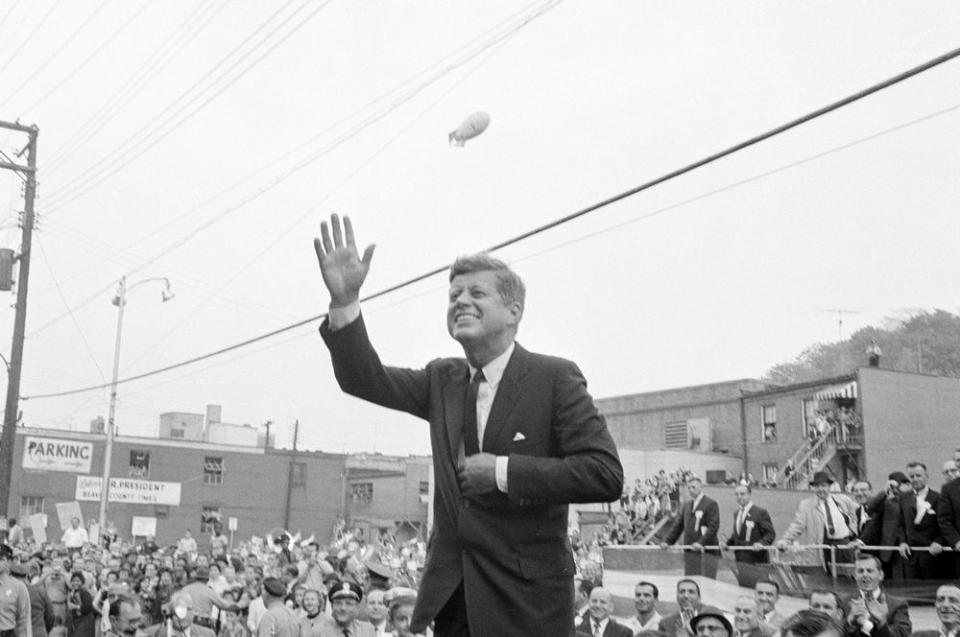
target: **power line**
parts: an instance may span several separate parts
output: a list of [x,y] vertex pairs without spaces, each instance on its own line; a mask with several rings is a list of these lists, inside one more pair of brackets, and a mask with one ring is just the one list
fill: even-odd
[[[506,240],[489,248],[484,252],[494,252],[564,224],[644,191],[747,148],[827,114],[960,56],[960,48],[950,52],[895,76],[772,129],[621,193]],[[321,313],[235,344],[148,372],[122,379],[117,383],[126,383],[159,374],[215,357],[303,326],[326,317],[327,313]],[[449,263],[364,297],[361,301],[365,302],[387,295],[448,270]],[[73,390],[22,397],[21,400],[55,397],[102,389],[103,384]]]
[[18,56],[21,52],[47,20],[53,12],[59,5],[59,2],[54,1],[46,13],[42,16],[40,20],[29,33],[19,47],[17,47],[11,56],[2,64],[0,64],[0,68],[10,68],[11,64]]

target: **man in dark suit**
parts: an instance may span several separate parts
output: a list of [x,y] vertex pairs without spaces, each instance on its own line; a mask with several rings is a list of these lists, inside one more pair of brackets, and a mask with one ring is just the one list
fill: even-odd
[[30,597],[32,632],[32,637],[47,637],[48,631],[53,627],[55,618],[45,590],[42,586],[29,583],[27,570],[21,563],[15,563],[10,566],[10,573],[19,580],[24,582],[27,587]]
[[691,547],[684,551],[684,567],[685,575],[703,575],[712,579],[716,578],[720,553],[718,547],[719,509],[717,502],[702,493],[703,484],[700,478],[695,476],[688,479],[687,487],[690,498],[681,508],[680,514],[666,537],[660,546],[665,549],[669,545],[675,543],[682,535],[682,543]]
[[939,630],[925,630],[913,632],[913,637],[937,637],[960,634],[960,587],[956,584],[943,584],[937,590],[935,600],[935,608],[939,624]]
[[[876,538],[881,546],[899,546],[903,538],[898,534],[901,498],[912,491],[909,480],[903,472],[896,471],[889,474],[886,489],[875,496],[867,505],[866,509],[870,518],[868,534]],[[880,550],[877,554],[882,563],[885,580],[899,580],[904,578],[903,561],[898,552],[890,550]]]
[[[913,491],[901,497],[898,535],[902,538],[899,551],[904,560],[905,579],[939,579],[949,577],[942,566],[944,561],[939,557],[942,551],[941,536],[937,516],[937,508],[940,494],[928,487],[927,482],[928,475],[926,465],[920,462],[912,462],[907,465],[907,472]],[[913,551],[918,548],[930,548],[930,551]]]
[[738,507],[734,512],[732,530],[729,536],[721,545],[728,547],[752,547],[753,550],[738,550],[733,552],[737,565],[737,579],[740,586],[752,589],[763,572],[753,565],[769,563],[769,552],[763,548],[773,544],[776,534],[768,511],[752,503],[752,490],[750,486],[741,484],[734,489]]
[[938,505],[937,517],[941,535],[946,545],[954,548],[952,569],[954,577],[960,577],[960,538],[960,478],[956,478],[943,485]]
[[602,587],[594,587],[590,595],[590,609],[583,622],[578,625],[576,631],[578,635],[589,635],[593,637],[633,637],[633,630],[619,623],[611,617],[613,610],[613,601],[611,593]]
[[691,623],[694,618],[701,614],[723,614],[720,609],[702,603],[701,591],[697,582],[691,579],[681,579],[677,582],[676,595],[676,601],[679,607],[679,612],[666,615],[659,623],[658,630],[664,633],[669,637],[691,637],[696,633]]
[[856,559],[854,575],[858,591],[845,600],[846,630],[847,637],[910,637],[912,629],[907,600],[886,594],[880,586],[884,577],[880,559],[872,555],[861,555]]
[[404,411],[429,421],[435,474],[434,523],[410,631],[420,634],[432,620],[437,635],[569,635],[573,627],[574,565],[566,534],[569,502],[611,502],[622,494],[623,473],[615,445],[575,363],[528,352],[514,341],[524,308],[524,283],[506,264],[485,254],[459,258],[451,268],[447,318],[448,333],[462,345],[466,358],[437,359],[420,370],[384,367],[369,341],[359,306],[359,291],[370,267],[373,245],[359,256],[349,218],[343,227],[335,214],[314,243],[323,279],[331,297],[330,314],[321,327],[339,384],[345,392],[383,406]]

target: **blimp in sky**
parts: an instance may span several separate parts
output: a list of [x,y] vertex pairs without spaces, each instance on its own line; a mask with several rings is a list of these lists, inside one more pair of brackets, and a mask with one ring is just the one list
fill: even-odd
[[462,122],[458,128],[448,134],[448,143],[462,147],[466,141],[479,135],[485,131],[490,122],[490,117],[488,113],[481,111],[477,111],[470,115]]

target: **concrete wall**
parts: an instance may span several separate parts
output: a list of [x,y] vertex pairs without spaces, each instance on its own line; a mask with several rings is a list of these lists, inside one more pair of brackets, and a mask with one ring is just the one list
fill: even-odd
[[[169,412],[160,414],[158,436],[159,438],[168,439],[200,441],[204,440],[204,415],[184,412]],[[183,431],[183,436],[175,437],[171,435],[171,430]]]
[[941,470],[943,462],[951,458],[953,450],[960,447],[960,379],[947,378],[905,373],[873,368],[861,368],[859,372],[861,404],[863,418],[867,474],[870,481],[875,485],[883,484],[890,472],[904,469],[908,461],[916,460],[927,464],[931,478],[930,483],[936,490],[942,485]]

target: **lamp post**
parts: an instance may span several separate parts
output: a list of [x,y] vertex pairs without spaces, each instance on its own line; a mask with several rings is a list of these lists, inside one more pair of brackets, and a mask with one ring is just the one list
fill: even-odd
[[135,288],[143,284],[151,282],[161,282],[165,285],[162,290],[162,301],[167,302],[173,298],[175,294],[171,291],[170,280],[164,277],[156,277],[144,279],[127,286],[125,275],[120,280],[117,292],[112,302],[118,309],[118,314],[110,397],[107,428],[107,435],[103,467],[103,477],[101,491],[99,517],[100,533],[104,532],[105,528],[109,496],[109,486],[114,436],[116,435],[115,418],[120,354],[123,320],[127,294]]

